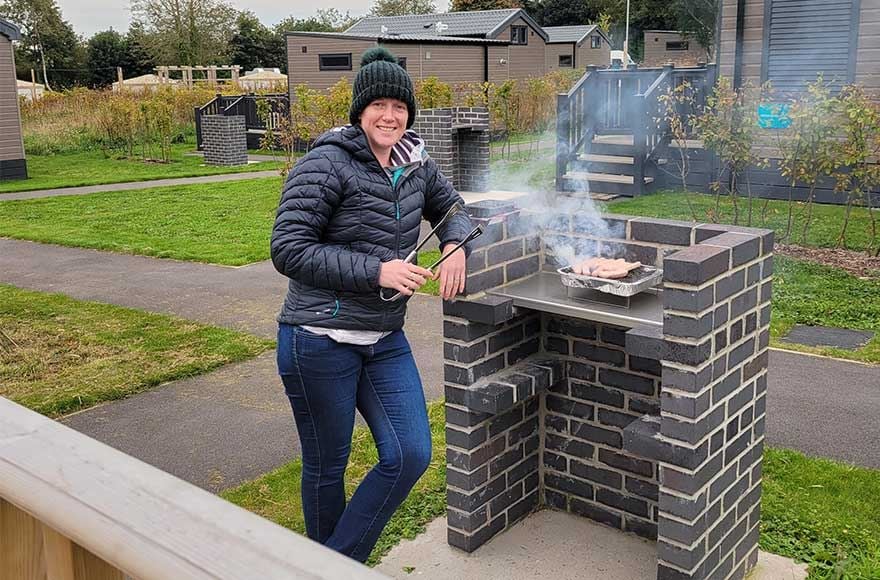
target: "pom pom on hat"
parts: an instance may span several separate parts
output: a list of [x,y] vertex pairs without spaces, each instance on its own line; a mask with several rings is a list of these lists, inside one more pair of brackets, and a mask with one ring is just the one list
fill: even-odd
[[392,54],[389,50],[384,47],[379,46],[367,50],[363,54],[361,59],[360,66],[363,67],[373,62],[380,61],[386,61],[395,64],[399,64],[397,57]]

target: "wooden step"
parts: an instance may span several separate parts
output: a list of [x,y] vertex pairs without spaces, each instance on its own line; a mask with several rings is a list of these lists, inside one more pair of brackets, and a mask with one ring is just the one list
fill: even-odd
[[[634,179],[633,175],[616,174],[581,172],[569,172],[564,175],[566,179],[604,183],[610,183],[626,185],[634,185]],[[654,177],[645,176],[644,179],[645,184],[653,183]]]
[[595,163],[611,164],[632,165],[634,164],[634,158],[630,156],[607,155],[603,154],[583,154],[578,156],[578,160],[586,162]]
[[617,134],[609,134],[607,135],[598,135],[593,138],[593,143],[599,144],[623,146],[633,146],[633,135]]

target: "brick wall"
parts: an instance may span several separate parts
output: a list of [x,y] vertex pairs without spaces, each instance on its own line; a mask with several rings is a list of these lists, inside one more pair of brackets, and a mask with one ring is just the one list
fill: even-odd
[[[658,579],[742,578],[756,563],[769,328],[773,236],[771,231],[608,215],[603,217],[607,230],[603,238],[588,234],[598,229],[582,217],[541,217],[540,224],[504,202],[483,202],[468,207],[476,220],[483,220],[486,230],[468,260],[468,298],[444,305],[444,348],[447,405],[449,542],[470,552],[538,506],[565,510],[658,541]],[[558,266],[547,242],[551,240],[664,267],[663,327],[624,328],[514,307],[510,300],[484,292]]]
[[484,108],[455,107],[447,108],[421,109],[418,113],[413,128],[425,141],[428,154],[436,161],[442,173],[449,179],[457,189],[465,191],[487,191],[489,184],[489,140],[488,127],[489,117],[488,110]]
[[202,139],[205,162],[209,165],[234,166],[247,164],[247,134],[244,116],[207,115],[202,117]]

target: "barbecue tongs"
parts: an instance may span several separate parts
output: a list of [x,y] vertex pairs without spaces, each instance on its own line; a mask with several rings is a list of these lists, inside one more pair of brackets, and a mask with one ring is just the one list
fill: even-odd
[[[459,212],[464,208],[456,202],[448,211],[445,215],[424,239],[420,241],[414,250],[410,252],[403,261],[407,263],[412,263],[420,250],[430,239],[448,220]],[[431,265],[427,268],[432,271],[456,251],[463,247],[465,244],[482,235],[483,231],[483,225],[477,225],[462,241],[457,244],[453,250],[443,255]],[[391,302],[400,299],[403,295],[399,290],[390,297],[385,297],[385,290],[391,290],[384,288],[380,288],[379,293],[380,298],[386,302]]]

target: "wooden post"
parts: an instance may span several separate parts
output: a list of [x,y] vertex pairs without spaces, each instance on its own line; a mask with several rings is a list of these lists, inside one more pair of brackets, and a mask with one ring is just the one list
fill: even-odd
[[119,84],[119,91],[120,93],[124,91],[125,86],[124,85],[124,77],[122,67],[117,67],[117,81]]
[[43,580],[45,576],[45,570],[42,558],[42,536],[40,523],[28,514],[13,504],[0,498],[0,578],[6,578],[20,580]]
[[70,540],[50,527],[43,524],[42,530],[45,560],[46,564],[47,580],[75,580],[73,545]]
[[32,103],[35,103],[37,99],[36,86],[36,78],[34,69],[32,67],[31,72],[31,91]]
[[635,197],[645,193],[645,160],[647,153],[647,127],[648,119],[646,101],[644,97],[638,94],[633,97],[634,104],[633,143],[633,154],[634,158],[633,171],[633,193]]
[[567,170],[569,157],[571,124],[570,113],[570,101],[567,94],[561,93],[557,95],[557,118],[556,171],[556,188],[557,192],[563,191],[564,176]]

